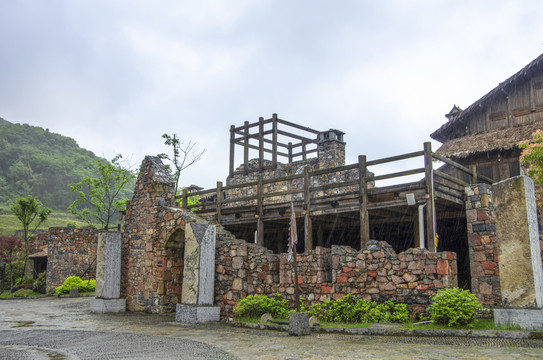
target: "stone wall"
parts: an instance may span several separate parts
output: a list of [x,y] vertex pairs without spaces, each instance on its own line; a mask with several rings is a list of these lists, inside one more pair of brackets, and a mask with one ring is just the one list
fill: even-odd
[[471,277],[471,290],[477,297],[482,304],[488,307],[501,304],[501,296],[499,275],[498,258],[499,246],[496,237],[496,228],[495,224],[496,220],[494,208],[492,201],[491,185],[485,184],[476,184],[466,188],[466,215]]
[[[53,293],[55,288],[61,285],[68,276],[79,276],[85,279],[90,279],[95,278],[95,264],[97,245],[97,231],[91,227],[75,228],[54,227],[49,229],[46,239],[47,245],[47,260],[46,293]],[[38,238],[38,243],[43,241],[42,235]]]
[[[350,293],[362,298],[382,302],[389,300],[408,304],[412,313],[423,313],[430,299],[440,288],[457,286],[456,254],[451,252],[432,253],[422,249],[412,249],[397,255],[387,242],[370,241],[367,247],[359,251],[346,246],[318,247],[314,250],[298,255],[298,273],[302,296],[310,302],[318,302],[340,298]],[[217,243],[215,301],[221,306],[222,316],[232,316],[232,310],[237,300],[252,294],[264,294],[269,295],[279,292],[283,297],[292,301],[294,292],[292,262],[287,262],[287,254],[274,255],[265,248],[238,240],[222,237]]]

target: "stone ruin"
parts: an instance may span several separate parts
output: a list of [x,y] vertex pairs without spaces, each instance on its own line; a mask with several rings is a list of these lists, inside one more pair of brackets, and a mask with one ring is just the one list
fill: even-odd
[[[238,239],[223,228],[179,207],[174,198],[174,185],[160,159],[148,156],[142,163],[133,198],[128,205],[123,231],[117,235],[120,239],[120,270],[119,295],[104,295],[97,291],[97,298],[126,300],[126,310],[156,313],[179,311],[179,321],[198,321],[204,319],[216,319],[218,311],[224,317],[231,316],[236,301],[252,294],[273,294],[278,292],[285,298],[293,300],[294,288],[292,274],[292,264],[287,261],[286,254],[275,254],[263,246]],[[340,298],[348,293],[380,302],[387,300],[406,303],[414,314],[423,312],[430,299],[440,288],[457,286],[457,255],[452,252],[436,252],[415,248],[397,254],[386,242],[372,240],[359,251],[346,246],[318,247],[300,254],[298,258],[298,274],[302,295],[309,301],[321,301]],[[466,211],[472,290],[486,306],[513,305],[505,290],[502,266],[507,263],[500,254],[506,252],[505,240],[501,241],[499,213],[499,195],[492,195],[509,191],[478,183],[466,189]],[[96,248],[98,233],[84,229],[51,228],[48,234],[36,237],[35,248],[49,249],[48,278],[48,293],[69,275],[74,275],[74,264],[93,275],[93,259],[100,250]],[[541,306],[537,290],[541,280],[536,270],[541,263],[531,249],[531,261],[524,259],[520,262],[534,264],[533,282],[536,296],[524,306]],[[514,198],[525,199],[527,191],[510,195]],[[201,271],[202,260],[212,272]],[[194,249],[207,259],[192,256]],[[200,245],[203,238],[207,239],[205,251]],[[519,232],[515,232],[512,243],[516,244]],[[66,263],[72,259],[71,269]],[[516,254],[516,245],[510,248]],[[535,211],[528,206],[529,214]]]

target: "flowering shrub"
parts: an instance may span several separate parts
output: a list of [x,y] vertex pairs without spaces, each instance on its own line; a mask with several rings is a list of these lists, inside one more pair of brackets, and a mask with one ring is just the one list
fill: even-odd
[[536,130],[532,135],[532,139],[530,140],[520,142],[519,147],[522,151],[520,158],[521,162],[527,167],[526,173],[533,180],[536,185],[536,196],[537,204],[540,210],[543,209],[543,205],[541,188],[543,185],[543,130]]

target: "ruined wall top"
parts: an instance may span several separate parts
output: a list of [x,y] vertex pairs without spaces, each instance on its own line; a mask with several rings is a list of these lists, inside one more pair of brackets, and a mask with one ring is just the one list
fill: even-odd
[[161,204],[170,207],[174,200],[175,184],[171,177],[170,172],[163,163],[161,159],[155,156],[146,156],[142,162],[136,183],[133,198],[133,200],[143,196],[148,197],[150,196],[156,198],[158,197],[166,201]]

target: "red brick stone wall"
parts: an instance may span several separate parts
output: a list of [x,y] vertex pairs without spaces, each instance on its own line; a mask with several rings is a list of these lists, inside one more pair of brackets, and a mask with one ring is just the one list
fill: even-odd
[[[365,249],[358,251],[346,246],[333,246],[332,249],[319,247],[314,250],[298,255],[298,278],[303,297],[309,302],[321,302],[327,300],[340,298],[350,293],[362,298],[382,302],[389,300],[400,303],[407,303],[413,313],[420,313],[424,311],[430,299],[440,288],[457,286],[456,254],[451,252],[432,253],[422,249],[411,249],[398,255],[394,251],[386,242],[371,241]],[[215,301],[221,306],[222,316],[232,316],[232,310],[237,300],[252,294],[263,294],[270,295],[278,292],[285,298],[292,300],[294,292],[292,262],[287,262],[287,254],[274,255],[262,247],[229,238],[219,240],[217,244]]]
[[495,214],[492,201],[491,185],[485,184],[477,184],[467,188],[466,199],[466,214],[469,248],[471,279],[471,290],[483,305],[490,306],[501,304],[501,294],[499,278],[498,256],[499,246],[496,237]]

